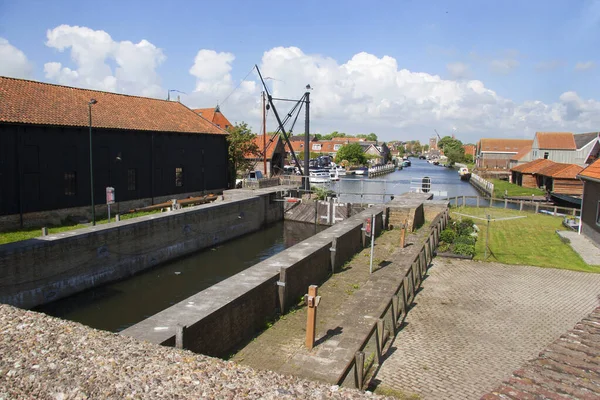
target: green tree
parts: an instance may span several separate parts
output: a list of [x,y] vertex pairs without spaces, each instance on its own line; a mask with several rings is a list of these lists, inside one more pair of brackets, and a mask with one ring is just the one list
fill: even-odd
[[413,153],[417,154],[422,152],[422,146],[418,140],[413,143],[412,150]]
[[462,142],[449,136],[444,136],[438,143],[438,147],[444,151],[444,153],[448,159],[448,164],[452,165],[457,162],[464,162],[464,150]]
[[357,143],[353,143],[342,146],[337,152],[335,161],[339,164],[342,160],[346,160],[354,165],[362,165],[367,162],[367,158],[365,154],[361,145]]
[[428,152],[429,150],[429,146],[430,145],[427,144],[423,145],[422,150],[424,152]]
[[253,142],[256,135],[252,133],[250,127],[244,122],[240,122],[229,128],[228,129],[229,134],[227,138],[228,144],[228,151],[230,175],[230,183],[232,187],[235,185],[235,178],[246,173],[255,164],[250,160],[246,159],[246,156],[257,157],[261,154],[259,147]]

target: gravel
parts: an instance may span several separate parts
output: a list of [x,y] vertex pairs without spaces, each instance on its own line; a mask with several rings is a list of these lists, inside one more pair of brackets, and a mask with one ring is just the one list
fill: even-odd
[[51,317],[38,313],[0,304],[0,400],[30,398],[53,399],[113,399],[211,398],[226,399],[249,398],[274,399],[308,398],[313,399],[341,399],[382,398],[369,393],[281,375],[268,371],[259,371],[230,362],[193,353],[188,351],[154,345],[116,334],[93,329],[80,324]]

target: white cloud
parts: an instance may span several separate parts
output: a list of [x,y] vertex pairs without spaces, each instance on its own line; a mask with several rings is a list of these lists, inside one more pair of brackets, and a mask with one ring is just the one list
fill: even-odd
[[579,62],[576,64],[574,69],[577,71],[586,71],[595,68],[595,63],[592,61],[588,61],[586,62]]
[[[219,102],[225,101],[222,110],[232,122],[259,118],[260,111],[258,96],[259,92],[257,84],[254,80],[246,80],[236,84],[230,74],[235,56],[227,52],[217,52],[213,50],[202,49],[195,55],[194,63],[188,72],[197,79],[194,91],[188,96],[184,96],[183,101],[192,108],[214,107]],[[234,105],[229,113],[226,112],[228,103]]]
[[457,79],[461,79],[469,77],[471,73],[469,65],[461,62],[454,62],[446,65],[446,68],[449,73],[451,78]]
[[116,92],[156,97],[164,95],[156,69],[166,58],[162,50],[145,40],[135,43],[128,41],[114,41],[107,32],[78,26],[61,25],[53,29],[47,31],[47,46],[56,49],[61,52],[70,51],[70,56],[75,68],[64,66],[58,62],[49,62],[44,65],[44,71],[47,78],[62,84]]
[[23,52],[10,44],[5,38],[0,37],[0,61],[0,75],[18,78],[31,78],[33,67]]
[[500,74],[509,74],[518,67],[520,63],[517,59],[511,58],[507,58],[505,59],[498,59],[490,61],[490,69],[494,72]]
[[[457,127],[460,139],[468,142],[483,137],[531,137],[537,130],[554,130],[583,131],[596,129],[600,124],[600,101],[583,99],[573,92],[564,93],[556,102],[548,104],[538,101],[518,103],[502,97],[478,80],[448,80],[436,75],[402,69],[394,58],[387,56],[379,57],[363,52],[342,63],[325,56],[305,53],[297,47],[276,47],[264,53],[260,67],[263,75],[278,79],[271,81],[274,97],[301,98],[307,83],[315,89],[311,93],[311,131],[325,133],[335,130],[353,134],[375,132],[384,140],[429,137],[435,128],[442,134],[450,132],[453,127]],[[231,96],[222,111],[235,120],[246,120],[257,130],[260,125],[259,114],[259,85],[251,86],[247,81],[235,93],[240,92],[238,97]],[[206,68],[217,78],[216,82],[227,83],[233,91],[235,84],[231,77],[232,57],[208,57],[221,68]],[[289,110],[289,103],[277,103],[281,115]],[[268,123],[271,130],[276,125],[272,117]],[[301,133],[303,129],[300,122],[294,132]],[[203,84],[210,85],[212,81],[199,79]],[[229,90],[218,92],[227,95]]]

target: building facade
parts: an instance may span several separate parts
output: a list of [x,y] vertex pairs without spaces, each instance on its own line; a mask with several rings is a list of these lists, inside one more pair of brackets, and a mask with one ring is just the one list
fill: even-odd
[[0,95],[2,102],[0,109],[0,216],[20,214],[23,221],[23,214],[44,211],[91,206],[92,178],[89,167],[92,163],[94,204],[105,204],[106,187],[114,187],[117,202],[144,199],[151,205],[156,197],[222,190],[227,187],[227,151],[226,132],[207,122],[181,103],[154,99],[81,89],[11,78],[0,77]]
[[600,160],[596,160],[581,172],[578,176],[584,183],[581,216],[581,232],[600,247]]

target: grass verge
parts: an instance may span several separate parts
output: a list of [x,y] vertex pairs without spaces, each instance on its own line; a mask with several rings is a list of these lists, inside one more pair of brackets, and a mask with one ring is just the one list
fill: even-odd
[[499,198],[503,198],[506,190],[509,197],[516,196],[532,196],[530,195],[542,196],[546,194],[543,190],[535,188],[528,188],[517,185],[504,180],[496,179],[489,179],[494,185],[494,197]]
[[[562,218],[543,214],[537,214],[508,209],[488,208],[460,207],[451,210],[451,216],[454,220],[466,217],[455,214],[457,213],[485,219],[489,213],[492,219],[490,224],[489,247],[492,253],[486,261],[495,261],[506,264],[538,266],[588,272],[600,272],[600,266],[590,266],[574,251],[568,243],[564,243],[555,231],[565,229],[562,225]],[[487,222],[474,218],[475,223],[480,229],[479,238],[476,244],[476,251],[475,260],[483,260],[485,252]],[[500,220],[500,218],[525,217],[516,219]]]
[[[0,233],[0,245],[34,238],[41,236],[41,226],[39,227],[35,227],[27,228],[15,231]],[[77,229],[84,228],[91,226],[91,223],[85,224],[76,224],[67,222],[57,226],[48,226],[48,233],[49,235]],[[154,210],[156,211],[136,212],[138,213],[124,214],[120,216],[121,220],[135,218],[160,212],[160,210]],[[95,220],[97,225],[108,223],[107,217]],[[113,216],[110,221],[116,221]]]

